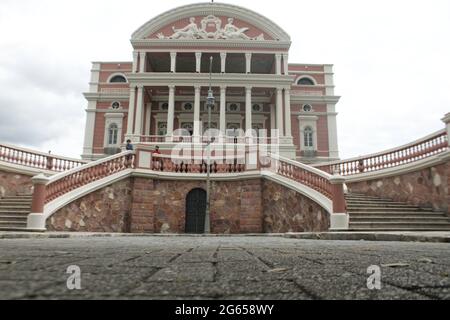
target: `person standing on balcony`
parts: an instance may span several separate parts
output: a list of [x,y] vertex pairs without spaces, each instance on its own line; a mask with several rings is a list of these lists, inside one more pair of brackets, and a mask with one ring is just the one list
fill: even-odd
[[130,151],[134,150],[133,146],[130,139],[128,139],[127,142],[126,147],[126,151]]
[[159,149],[159,146],[156,146],[154,152],[153,150],[152,156],[156,155],[157,158],[159,158],[159,168],[162,172],[163,170],[163,159],[160,157],[161,153]]

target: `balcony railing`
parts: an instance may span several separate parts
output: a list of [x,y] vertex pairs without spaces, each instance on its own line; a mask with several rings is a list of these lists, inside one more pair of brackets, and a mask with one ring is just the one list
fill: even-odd
[[140,136],[140,142],[143,143],[155,144],[162,143],[198,143],[205,144],[209,142],[210,140],[214,143],[235,144],[247,144],[251,143],[258,144],[279,144],[280,142],[278,138],[264,137],[250,137],[240,136],[236,137],[232,136],[226,136],[212,137],[210,138],[206,136],[201,137],[185,136],[165,136],[154,135],[150,136]]
[[86,161],[53,155],[18,147],[5,144],[0,144],[0,160],[11,164],[24,166],[32,168],[59,172],[66,171],[84,164],[87,163]]
[[358,174],[378,171],[411,163],[439,154],[447,150],[448,146],[448,137],[445,129],[403,146],[382,152],[374,154],[341,161],[336,161],[328,163],[313,165],[317,168],[328,173],[337,173],[343,176],[348,176]]

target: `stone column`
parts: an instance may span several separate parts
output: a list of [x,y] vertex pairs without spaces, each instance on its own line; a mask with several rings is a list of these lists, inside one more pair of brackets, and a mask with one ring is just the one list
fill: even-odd
[[201,86],[199,85],[195,85],[194,87],[195,91],[194,110],[194,122],[193,135],[195,139],[199,139],[197,138],[200,137],[200,100]]
[[220,132],[223,134],[221,135],[225,135],[226,131],[226,86],[221,86],[220,89]]
[[284,75],[288,75],[289,74],[288,69],[288,59],[289,55],[287,54],[283,54],[283,63],[284,71]]
[[201,62],[202,54],[201,52],[197,52],[195,53],[196,61],[196,71],[197,73],[201,73]]
[[280,137],[283,136],[284,132],[283,125],[283,103],[282,92],[282,88],[277,88],[276,91],[276,114],[277,124],[277,128],[279,131],[279,135]]
[[225,73],[226,71],[226,59],[227,53],[223,52],[220,53],[221,61],[221,73]]
[[276,73],[277,75],[281,75],[281,61],[282,55],[280,54],[275,54],[276,64]]
[[289,88],[285,88],[284,93],[285,91],[285,100],[284,98],[285,106],[285,111],[284,109],[285,117],[285,136],[288,137],[292,137],[291,126],[291,107],[290,94],[290,90]]
[[135,126],[134,135],[137,136],[141,136],[142,134],[142,123],[144,108],[143,109],[144,99],[144,92],[143,87],[144,86],[140,85],[138,86],[137,95],[136,111],[135,120]]
[[246,72],[247,74],[251,73],[251,61],[252,55],[251,53],[247,53],[245,54],[246,60]]
[[31,211],[27,218],[27,228],[34,230],[45,230],[46,226],[45,224],[46,220],[44,216],[44,209],[46,197],[46,185],[50,179],[41,173],[31,179],[33,186],[34,191],[33,191]]
[[176,61],[177,53],[175,52],[170,52],[171,61],[171,65],[170,72],[175,73],[176,71]]
[[146,60],[146,52],[140,52],[140,56],[139,71],[140,73],[144,73],[145,72]]
[[139,52],[135,51],[133,51],[133,60],[132,69],[132,73],[136,73],[137,69],[137,65],[138,61]]
[[450,113],[447,113],[442,120],[445,123],[446,127],[447,134],[448,138],[448,149],[450,149]]
[[136,90],[134,86],[131,88],[130,89],[130,95],[128,112],[127,131],[127,138],[131,138],[130,137],[133,133],[133,128],[135,109],[135,102]]
[[249,131],[247,131],[252,129],[252,87],[247,85],[246,90],[245,110],[246,117],[245,115],[245,118],[246,128],[245,128],[247,136],[249,133]]
[[96,101],[89,101],[88,103],[88,107],[86,111],[86,120],[84,140],[83,147],[83,156],[82,154],[83,160],[86,156],[88,160],[89,158],[90,160],[89,156],[93,153],[93,142],[95,126],[96,111]]
[[334,104],[327,104],[327,124],[328,130],[329,152],[329,157],[333,159],[339,159],[338,143],[337,134],[337,115]]
[[174,121],[175,100],[175,86],[170,84],[169,89],[168,109],[167,124],[167,136],[171,137],[173,135]]
[[271,122],[270,122],[271,127],[270,129],[272,130],[276,128],[276,111],[274,103],[269,105],[270,109],[270,116]]
[[147,135],[151,135],[151,130],[150,132],[151,125],[151,121],[152,107],[152,103],[148,103],[147,106],[147,112],[146,117],[145,130],[146,130],[144,134]]
[[344,192],[344,188],[345,178],[339,175],[335,175],[329,179],[332,186],[332,194],[333,212],[330,216],[330,230],[347,230],[349,227],[349,216],[346,209],[346,202]]

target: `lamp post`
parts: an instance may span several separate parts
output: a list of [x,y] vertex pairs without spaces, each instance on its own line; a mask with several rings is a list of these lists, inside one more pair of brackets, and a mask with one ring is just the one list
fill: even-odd
[[211,185],[210,181],[211,167],[210,163],[211,159],[211,142],[212,144],[211,137],[211,111],[214,106],[215,102],[215,98],[213,94],[212,87],[212,70],[213,58],[211,55],[210,59],[209,82],[209,87],[207,99],[207,103],[206,103],[208,111],[208,131],[207,154],[207,180],[206,178],[207,186],[206,212],[205,217],[205,232],[206,234],[210,233],[210,202],[211,198],[210,193]]

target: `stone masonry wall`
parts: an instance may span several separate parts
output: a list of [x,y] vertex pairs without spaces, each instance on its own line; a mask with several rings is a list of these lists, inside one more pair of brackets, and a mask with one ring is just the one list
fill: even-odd
[[47,230],[52,231],[68,231],[91,232],[129,232],[129,220],[131,201],[131,179],[126,179],[91,193],[65,206],[50,217],[47,221]]
[[298,232],[308,232],[325,231],[329,229],[330,222],[329,215],[326,210],[308,198],[297,192],[281,185],[267,180],[263,181],[263,201],[264,223],[264,233],[271,233]]
[[413,172],[396,176],[360,182],[350,183],[346,183],[350,192],[366,194],[366,195],[384,197],[398,201],[402,201],[416,205],[423,206],[431,206],[436,210],[441,210],[450,214],[450,196],[449,192],[450,186],[450,161],[443,164]]
[[[185,227],[186,197],[191,190],[198,188],[206,189],[206,183],[202,181],[176,181],[154,180],[143,178],[135,178],[134,183],[131,222],[131,232],[179,233],[184,233]],[[255,180],[220,182],[212,182],[211,209],[211,232],[229,234],[255,232],[261,232],[262,228],[261,183],[260,179]]]
[[[191,190],[198,188],[206,189],[206,183],[202,181],[181,181],[157,180],[135,177],[118,182],[83,197],[62,208],[47,220],[48,231],[120,232],[145,233],[184,233],[185,227],[186,197]],[[217,234],[234,234],[245,233],[319,231],[327,230],[329,225],[329,216],[327,212],[308,198],[278,184],[257,178],[239,181],[212,181],[211,208],[211,232]]]
[[21,174],[4,171],[0,171],[0,198],[7,196],[14,196],[20,194],[32,195],[33,187],[31,180],[32,176]]

